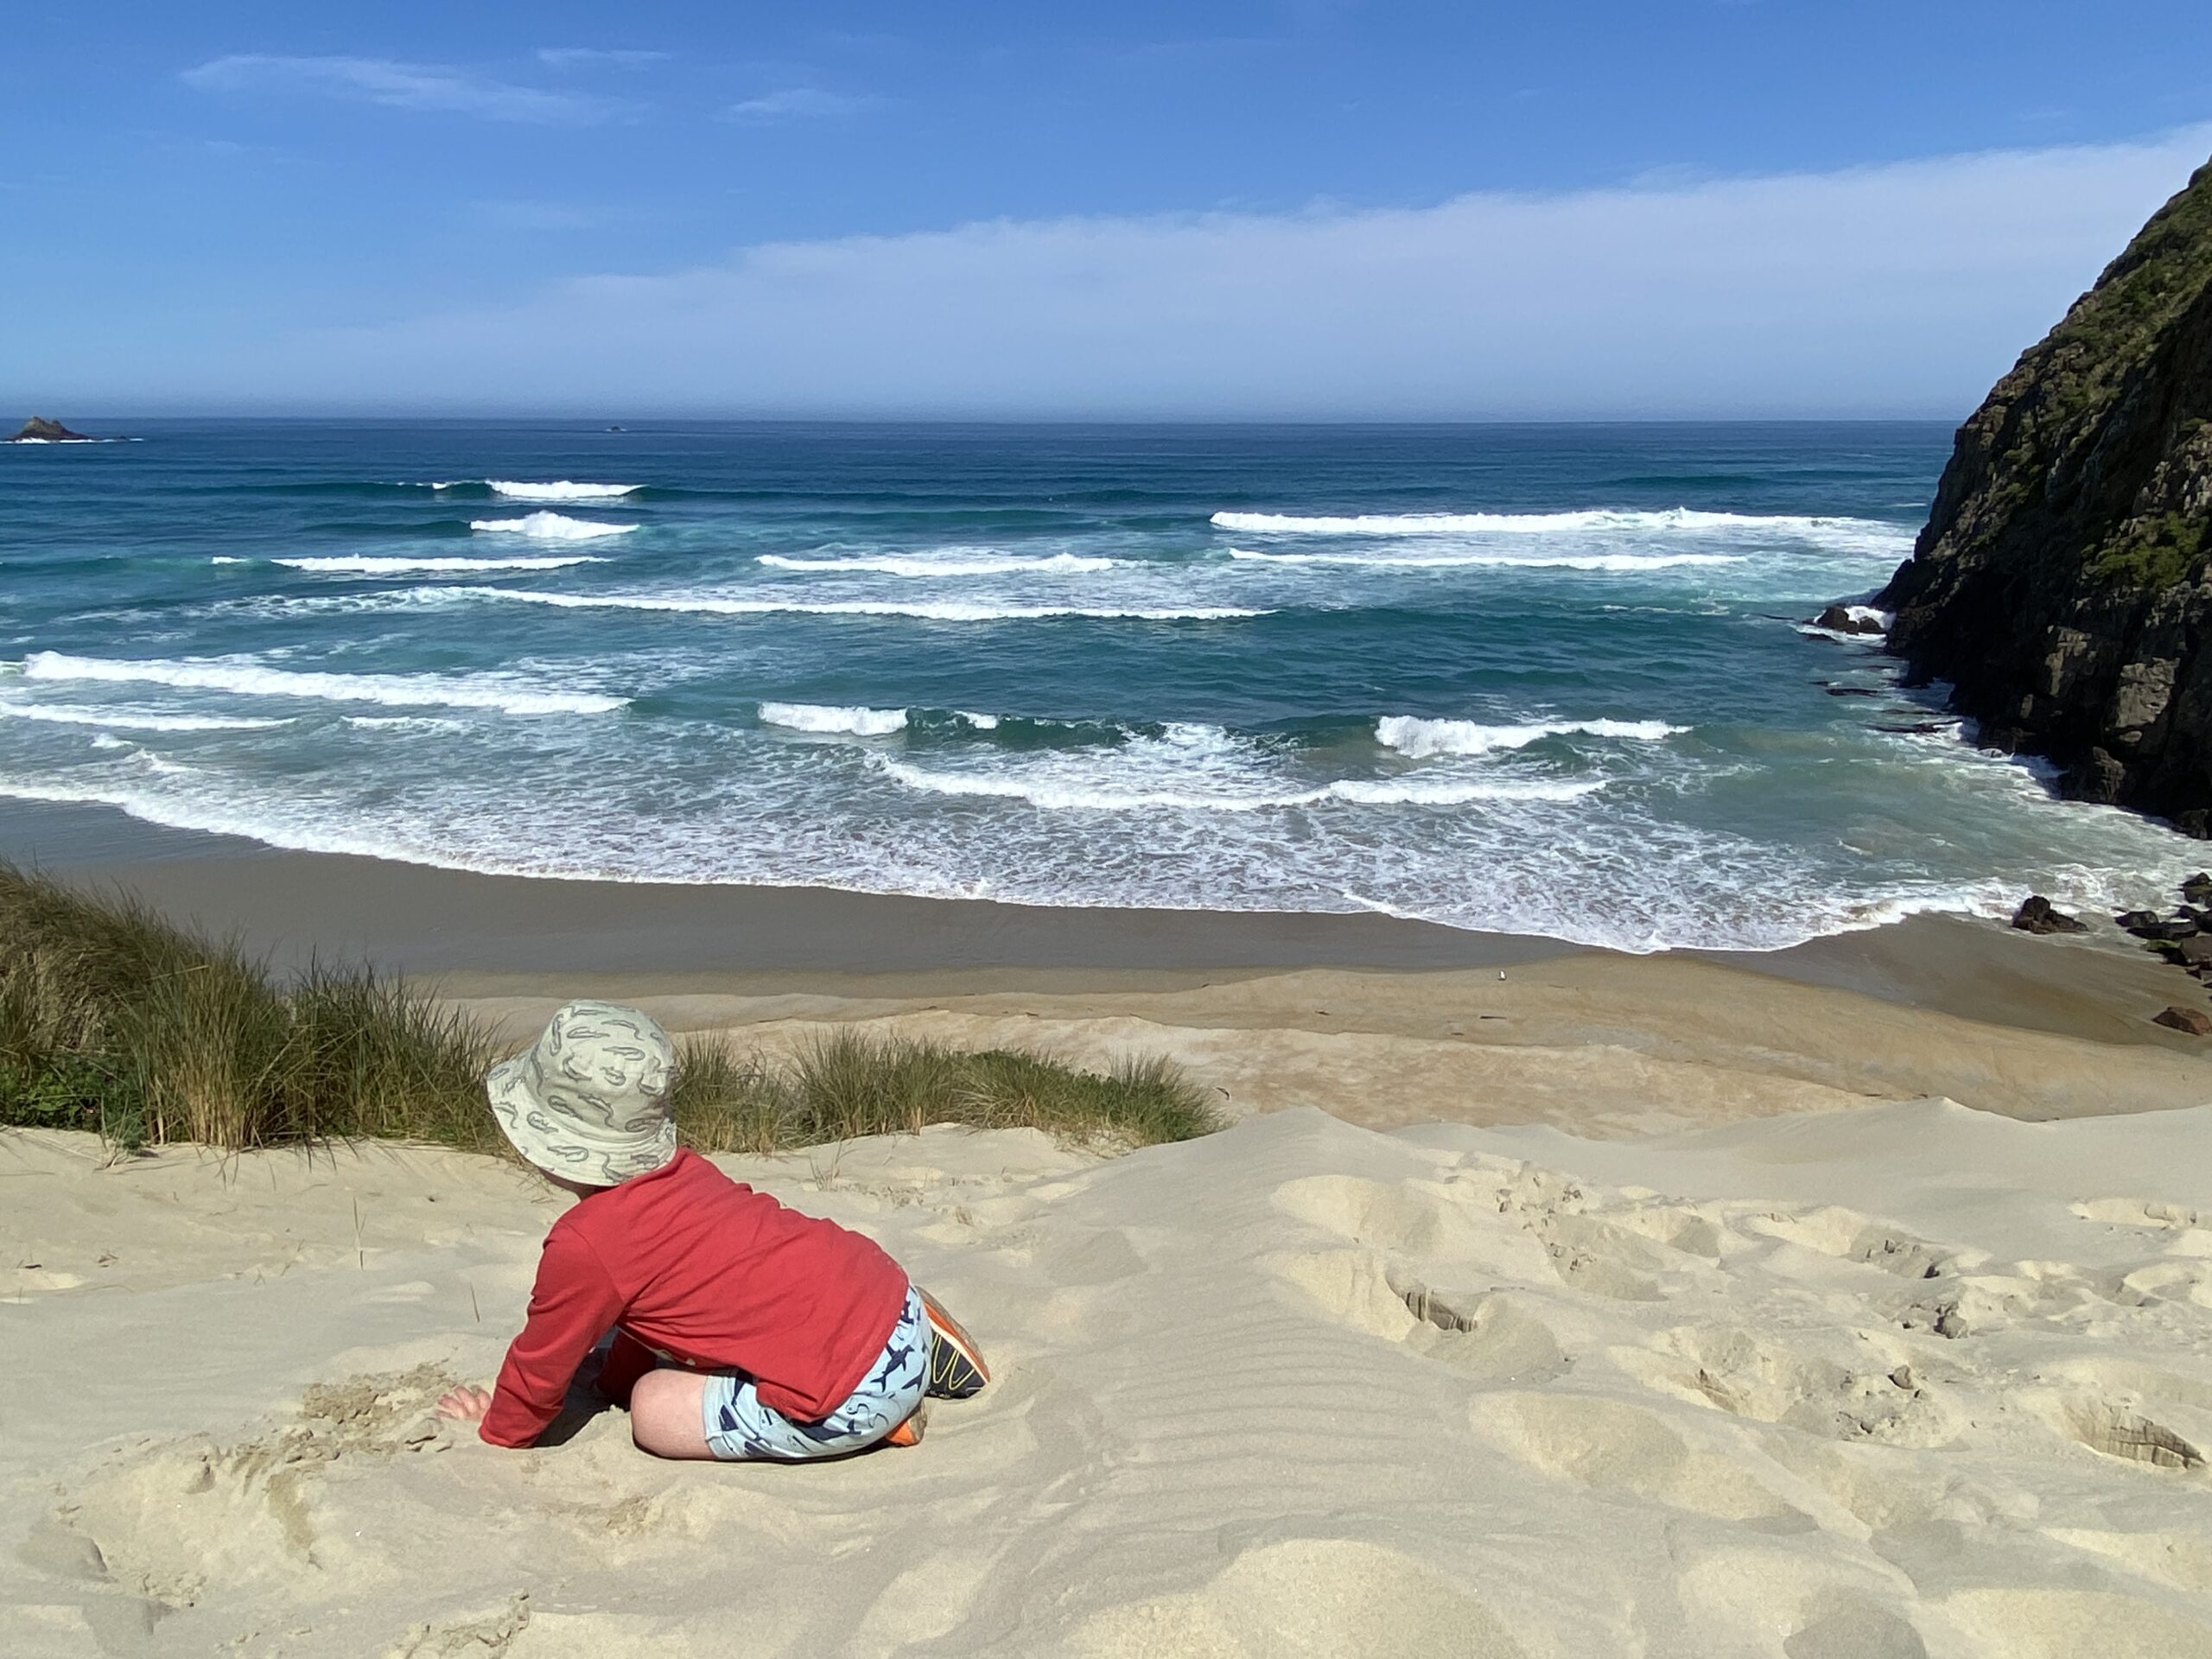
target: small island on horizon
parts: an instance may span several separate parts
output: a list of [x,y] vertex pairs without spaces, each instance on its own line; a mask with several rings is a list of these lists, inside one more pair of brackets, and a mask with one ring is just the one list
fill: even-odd
[[21,429],[6,441],[16,443],[49,443],[99,442],[110,441],[100,437],[78,432],[51,418],[33,416]]

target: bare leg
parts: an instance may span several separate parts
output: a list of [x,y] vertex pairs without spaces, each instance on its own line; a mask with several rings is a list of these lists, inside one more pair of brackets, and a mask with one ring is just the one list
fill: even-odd
[[705,1441],[702,1420],[703,1399],[707,1380],[704,1375],[681,1369],[662,1368],[647,1372],[633,1386],[630,1408],[633,1440],[640,1449],[664,1459],[709,1460],[714,1455]]

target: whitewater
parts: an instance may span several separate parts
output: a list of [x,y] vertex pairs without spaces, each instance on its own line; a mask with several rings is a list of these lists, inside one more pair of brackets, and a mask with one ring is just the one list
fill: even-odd
[[766,882],[1061,905],[1392,913],[1620,948],[1772,948],[1932,909],[1999,913],[2033,888],[2067,906],[2128,905],[2155,895],[2196,849],[2126,814],[2056,800],[2037,770],[1979,750],[1932,690],[1902,686],[1875,636],[1821,634],[1810,620],[1834,601],[1865,609],[1910,548],[1950,439],[1942,426],[1166,429],[510,425],[361,426],[146,422],[143,442],[86,456],[0,453],[17,529],[0,528],[0,796],[109,804],[155,823],[464,869],[693,883]]

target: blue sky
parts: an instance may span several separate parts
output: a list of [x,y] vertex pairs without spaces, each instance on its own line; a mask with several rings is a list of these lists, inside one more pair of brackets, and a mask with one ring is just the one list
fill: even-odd
[[2212,6],[1664,0],[1611,4],[1276,3],[631,4],[18,7],[0,49],[0,279],[18,299],[0,353],[0,405],[57,409],[1359,416],[1961,414],[2212,146]]

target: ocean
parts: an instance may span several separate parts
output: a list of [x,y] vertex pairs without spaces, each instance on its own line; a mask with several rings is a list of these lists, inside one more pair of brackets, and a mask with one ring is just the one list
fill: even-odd
[[1904,690],[1877,645],[1803,626],[1827,601],[1868,596],[1909,552],[1950,442],[1939,424],[1284,427],[145,421],[105,423],[138,442],[0,448],[0,796],[115,804],[149,822],[458,868],[639,880],[796,885],[1045,904],[1389,913],[1619,948],[1775,948],[1931,909],[2003,914],[2031,888],[2082,907],[2154,900],[2202,849],[2120,810],[2056,801],[2035,766],[1979,751],[1932,691]]

